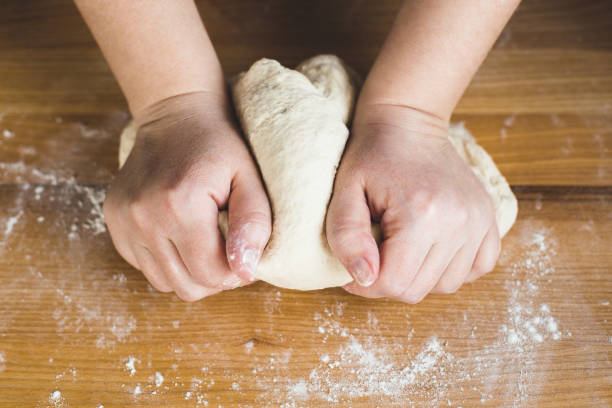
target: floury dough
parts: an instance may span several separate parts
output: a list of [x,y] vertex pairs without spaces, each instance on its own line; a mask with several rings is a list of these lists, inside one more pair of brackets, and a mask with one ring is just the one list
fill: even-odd
[[[280,287],[302,290],[311,290],[344,285],[353,279],[331,251],[327,243],[324,223],[335,175],[349,132],[346,126],[352,112],[357,88],[352,76],[339,58],[329,55],[320,55],[304,61],[295,70],[287,69],[274,60],[262,59],[253,64],[249,70],[235,78],[232,85],[233,102],[242,128],[261,171],[273,212],[272,235],[259,264],[256,277]],[[498,226],[501,236],[505,235],[516,219],[518,207],[515,196],[488,154],[477,144],[467,130],[461,124],[449,126],[449,140],[484,185],[493,202]],[[121,135],[119,157],[121,167],[133,146],[137,129],[131,123]],[[227,213],[223,210],[219,215],[220,228],[225,236],[227,230]]]

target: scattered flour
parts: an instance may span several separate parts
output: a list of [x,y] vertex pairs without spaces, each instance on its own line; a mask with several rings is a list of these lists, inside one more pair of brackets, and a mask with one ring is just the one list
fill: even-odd
[[10,216],[6,222],[6,223],[4,231],[4,235],[7,236],[11,234],[13,230],[15,225],[23,214],[23,210],[19,210],[19,212],[15,215],[11,217]]
[[[102,300],[97,298],[84,298],[71,296],[62,289],[57,288],[56,293],[61,301],[57,308],[53,311],[52,316],[57,322],[57,333],[72,332],[78,332],[84,329],[91,333],[93,329],[98,330],[98,335],[94,343],[97,348],[107,348],[119,343],[124,343],[137,326],[136,318],[131,314],[127,312],[127,307],[113,310],[106,307],[106,303]],[[100,331],[100,327],[109,331]]]
[[54,390],[49,396],[48,401],[53,407],[57,408],[61,408],[65,406],[65,400],[59,390]]
[[155,386],[158,388],[162,385],[164,381],[164,377],[160,372],[156,372],[155,375]]
[[[319,363],[311,368],[307,376],[291,381],[281,375],[288,368],[277,359],[264,365],[260,363],[253,370],[259,389],[272,391],[263,393],[256,402],[265,407],[271,406],[298,407],[319,401],[344,406],[355,400],[375,398],[381,406],[421,406],[425,400],[427,406],[460,406],[461,401],[451,401],[451,391],[460,390],[463,397],[474,398],[483,404],[502,393],[501,397],[513,402],[514,407],[526,407],[545,381],[547,373],[539,371],[535,365],[545,357],[537,352],[544,342],[560,340],[564,336],[549,304],[540,301],[540,288],[555,271],[553,264],[557,244],[550,229],[536,225],[526,231],[521,243],[519,261],[508,265],[511,278],[506,281],[507,308],[499,323],[499,336],[480,348],[457,353],[449,351],[452,345],[433,336],[419,344],[413,344],[414,329],[407,333],[404,340],[389,344],[377,335],[381,323],[374,312],[369,311],[363,324],[368,328],[368,336],[361,335],[359,328],[349,328],[340,323],[341,307],[338,314],[334,308],[314,313],[314,329],[321,337],[321,344],[339,343],[337,351],[330,353],[328,348],[318,356]],[[467,337],[474,339],[478,336],[478,326],[470,324]],[[520,371],[512,382],[503,374],[516,369]],[[463,312],[463,321],[470,322],[469,312]],[[461,330],[461,326],[456,326],[453,330]]]
[[[546,342],[559,340],[572,333],[564,332],[549,304],[541,300],[541,287],[555,271],[553,264],[557,244],[551,231],[538,225],[529,228],[524,237],[518,261],[509,265],[510,276],[504,284],[507,306],[496,323],[497,335],[480,349],[457,350],[455,340],[444,341],[435,336],[418,337],[413,329],[391,344],[379,332],[386,321],[370,311],[364,321],[367,331],[340,323],[351,321],[343,317],[346,303],[339,303],[313,315],[313,334],[326,346],[312,367],[303,367],[304,377],[292,381],[287,373],[293,366],[291,347],[277,353],[266,351],[266,347],[256,348],[253,339],[244,344],[244,350],[253,366],[251,373],[260,392],[256,402],[261,407],[281,406],[286,408],[316,405],[315,401],[325,401],[327,405],[348,406],[353,399],[380,400],[380,406],[409,406],[425,401],[432,406],[458,406],[462,401],[451,401],[451,390],[462,389],[476,377],[483,381],[465,392],[477,395],[475,400],[484,404],[500,389],[506,394],[501,396],[516,406],[528,406],[530,396],[536,394],[546,379],[546,372],[537,371],[534,365],[543,362],[538,350]],[[105,232],[102,210],[105,189],[78,184],[73,176],[34,168],[19,161],[12,163],[0,163],[0,169],[18,181],[28,180],[16,197],[8,218],[0,220],[0,231],[4,231],[4,243],[13,238],[17,223],[28,222],[24,206],[28,199],[38,201],[42,197],[68,205],[88,208],[86,220],[72,220],[54,225],[74,240],[87,233],[94,236]],[[95,346],[103,349],[129,340],[138,323],[127,307],[108,311],[103,300],[86,299],[79,296],[79,285],[83,285],[83,279],[71,290],[45,278],[40,271],[32,271],[38,280],[55,291],[58,303],[52,313],[59,334],[96,330]],[[156,371],[149,361],[149,383],[128,384],[127,388],[135,396],[142,394],[157,395],[173,387],[185,387],[184,399],[192,401],[196,406],[216,405],[211,389],[217,380],[222,389],[239,393],[250,378],[236,377],[230,369],[214,371],[205,367],[196,375],[183,381],[173,381],[172,374]],[[281,313],[282,296],[280,291],[270,291],[263,300],[265,312],[271,315]],[[478,337],[478,326],[471,324],[469,310],[462,313],[467,331],[463,339]],[[133,378],[140,360],[131,355],[123,362],[123,368]],[[49,402],[63,407],[64,399],[58,389],[49,396]],[[112,275],[112,284],[125,289],[127,278],[122,274]],[[71,368],[57,375],[55,380],[76,378],[76,368]],[[95,137],[95,130],[83,127],[83,138]],[[515,115],[504,119],[505,128],[513,126]],[[0,351],[0,371],[4,370],[5,355]],[[521,374],[514,377],[507,377],[514,369]],[[172,321],[173,328],[180,328],[180,322]],[[606,299],[601,306],[610,305]],[[181,353],[177,352],[176,357],[179,362]],[[181,366],[173,364],[173,371]],[[39,217],[31,220],[45,221]]]
[[[353,398],[367,396],[384,396],[396,402],[412,397],[423,396],[423,390],[427,389],[434,401],[442,401],[447,389],[448,381],[438,381],[452,363],[453,356],[445,350],[443,344],[436,338],[429,339],[423,346],[420,352],[403,366],[396,364],[396,358],[388,347],[379,348],[372,339],[362,342],[352,335],[349,340],[340,347],[335,357],[329,360],[323,357],[320,365],[311,370],[308,378],[300,380],[289,386],[289,393],[301,399],[312,396],[331,402],[347,402]],[[431,394],[433,388],[436,393]]]
[[512,127],[515,121],[516,117],[516,115],[514,114],[510,116],[509,116],[504,119],[503,124],[506,127]]
[[138,363],[142,362],[133,356],[129,356],[125,364],[125,370],[127,370],[130,374],[130,376],[134,376],[136,372],[135,364],[138,362]]
[[[42,193],[50,186],[55,187],[49,190],[49,201],[62,203],[68,206],[75,206],[89,208],[89,214],[81,223],[82,228],[96,235],[106,232],[106,227],[104,221],[102,206],[105,198],[105,188],[88,186],[77,183],[76,179],[72,176],[63,175],[61,171],[46,171],[26,165],[23,161],[8,163],[0,161],[0,169],[16,183],[22,183],[21,190],[16,197],[13,206],[16,214],[6,219],[4,233],[6,239],[13,231],[14,226],[22,215],[26,206],[25,202],[30,197],[37,201],[41,199]],[[77,231],[73,229],[66,232],[66,237]],[[41,183],[33,188],[31,183]]]
[[[536,364],[544,364],[545,353],[538,353],[543,344],[572,335],[564,333],[551,305],[541,299],[542,287],[555,272],[553,262],[557,244],[551,230],[535,225],[524,231],[516,262],[504,264],[508,275],[504,288],[507,307],[495,323],[499,334],[478,348],[464,347],[466,339],[477,339],[481,328],[472,322],[469,308],[458,315],[462,324],[451,326],[458,334],[445,341],[434,335],[422,337],[413,329],[391,342],[381,333],[387,322],[371,309],[363,318],[364,331],[359,325],[346,325],[352,320],[345,310],[346,303],[338,303],[313,312],[313,335],[318,337],[324,348],[313,365],[299,368],[305,375],[297,379],[286,374],[294,365],[292,347],[277,352],[255,348],[255,340],[250,340],[242,346],[252,366],[247,374],[237,374],[234,370],[215,367],[202,367],[198,374],[184,379],[173,373],[166,373],[166,377],[149,362],[144,364],[150,371],[149,382],[130,385],[133,396],[145,395],[149,398],[180,388],[182,398],[197,407],[220,406],[218,388],[241,393],[243,384],[253,380],[258,391],[254,406],[294,408],[322,404],[349,407],[353,401],[376,401],[377,406],[460,406],[468,401],[476,401],[486,406],[494,398],[500,398],[516,407],[529,407],[548,374],[537,368]],[[130,355],[122,367],[133,377],[136,373],[136,365],[142,362]],[[191,347],[174,348],[174,354],[179,361]],[[73,296],[58,292],[66,305],[73,305],[76,301]],[[280,296],[271,293],[269,304],[275,303]],[[125,279],[118,275],[111,279],[119,284]],[[277,306],[268,306],[277,313],[283,313]],[[519,373],[509,377],[507,373]]]

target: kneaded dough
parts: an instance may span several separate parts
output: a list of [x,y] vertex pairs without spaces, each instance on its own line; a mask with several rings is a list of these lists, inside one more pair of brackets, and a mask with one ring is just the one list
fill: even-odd
[[[344,285],[353,279],[330,250],[325,235],[325,216],[332,191],[335,174],[349,134],[346,124],[350,119],[357,90],[355,77],[339,58],[331,55],[320,55],[304,61],[293,71],[270,59],[259,60],[245,73],[232,80],[232,97],[241,126],[260,169],[273,212],[272,235],[259,264],[256,277],[280,287],[302,290],[311,290]],[[518,208],[516,199],[508,184],[484,149],[479,146],[463,125],[450,125],[448,136],[452,144],[481,181],[492,199],[501,236],[505,235],[516,219]],[[121,135],[119,155],[120,166],[125,162],[133,146],[137,129],[132,122]],[[227,213],[222,210],[219,214],[220,229],[225,236],[227,230]],[[377,225],[373,225],[372,233],[379,241],[380,235]]]

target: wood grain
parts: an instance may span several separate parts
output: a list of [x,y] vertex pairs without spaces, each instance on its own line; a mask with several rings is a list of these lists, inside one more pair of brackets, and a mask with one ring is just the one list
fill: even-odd
[[[339,289],[310,292],[289,291],[259,283],[189,304],[153,290],[139,272],[128,266],[115,251],[101,221],[100,204],[116,170],[118,134],[129,118],[121,92],[73,4],[67,0],[4,1],[0,21],[0,407],[105,407],[150,406],[270,407],[385,406],[604,407],[612,405],[612,251],[612,40],[612,5],[606,0],[524,1],[461,100],[453,118],[466,126],[494,158],[520,198],[519,222],[504,240],[503,254],[495,271],[451,296],[430,296],[418,305],[356,298]],[[206,1],[197,2],[227,74],[236,74],[264,55],[291,65],[318,52],[336,52],[365,76],[401,1]],[[134,357],[133,376],[128,363]]]

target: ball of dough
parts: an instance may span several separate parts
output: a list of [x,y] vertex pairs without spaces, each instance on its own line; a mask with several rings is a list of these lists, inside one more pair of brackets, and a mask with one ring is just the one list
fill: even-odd
[[[232,81],[232,93],[233,101],[242,129],[260,169],[273,212],[272,235],[259,264],[256,277],[280,287],[302,290],[310,290],[343,285],[352,281],[351,277],[329,248],[325,234],[325,215],[332,191],[335,174],[349,134],[346,124],[351,115],[357,90],[355,78],[339,58],[331,55],[320,55],[305,61],[294,70],[287,69],[274,60],[262,59],[253,64],[249,70]],[[475,141],[462,125],[451,125],[449,132],[450,141],[483,184],[492,199],[500,234],[504,236],[516,219],[518,205],[510,187],[489,156]],[[122,166],[133,146],[137,129],[130,123],[121,136],[119,156]],[[227,212],[221,211],[219,215],[220,228],[225,236],[227,230]],[[373,225],[373,234],[379,241],[380,233],[377,225]]]

